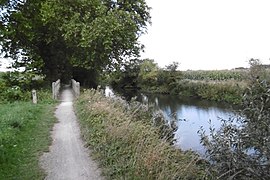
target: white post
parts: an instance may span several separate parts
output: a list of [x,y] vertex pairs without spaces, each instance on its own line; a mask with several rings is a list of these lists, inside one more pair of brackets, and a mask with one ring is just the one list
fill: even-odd
[[32,90],[32,95],[33,103],[36,104],[37,104],[37,95],[36,90]]
[[52,97],[53,99],[57,99],[58,93],[59,95],[60,85],[60,79],[56,80],[58,81],[52,83]]
[[75,81],[74,79],[71,80],[72,84],[72,88],[74,92],[76,97],[78,97],[80,94],[80,83]]
[[55,82],[53,82],[52,85],[52,98],[55,99]]
[[77,87],[76,88],[77,92],[77,96],[80,96],[80,83],[78,82],[76,83]]

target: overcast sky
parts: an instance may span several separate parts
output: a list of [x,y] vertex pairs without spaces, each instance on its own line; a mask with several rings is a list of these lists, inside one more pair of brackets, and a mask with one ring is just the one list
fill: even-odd
[[189,69],[230,69],[236,67],[247,67],[249,58],[258,58],[264,63],[270,63],[270,0],[168,0],[164,1],[158,0],[145,0],[152,9],[151,13],[152,19],[152,26],[148,26],[148,34],[141,37],[140,41],[146,46],[145,51],[142,55],[143,58],[149,58],[154,59],[161,67],[173,61],[180,61],[180,69],[184,70]]
[[1,58],[1,55],[0,58],[0,72],[9,70],[7,69],[6,68],[6,67],[10,66],[10,60]]
[[248,60],[252,58],[258,58],[264,63],[270,63],[270,0],[168,0],[164,1],[158,0],[145,0],[152,9],[151,13],[152,19],[152,26],[148,26],[148,34],[141,37],[140,41],[146,46],[145,51],[142,55],[143,58],[149,58],[153,59],[162,67],[174,61],[180,62],[180,70],[193,69],[230,69],[236,67],[248,66]]

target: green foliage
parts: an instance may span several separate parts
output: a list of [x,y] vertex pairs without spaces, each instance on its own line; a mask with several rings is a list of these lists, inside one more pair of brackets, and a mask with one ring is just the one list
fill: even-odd
[[238,104],[241,102],[241,98],[244,91],[238,84],[239,83],[200,83],[200,85],[198,89],[197,90],[197,95],[202,98],[214,101],[228,102],[231,103]]
[[196,80],[203,80],[210,81],[208,80],[216,81],[220,81],[235,80],[240,81],[247,80],[248,78],[248,70],[218,70],[204,71],[202,70],[194,71],[188,70],[190,71],[183,71],[183,79]]
[[33,89],[39,89],[44,86],[44,82],[43,77],[30,72],[20,72],[14,71],[16,72],[9,72],[3,73],[1,77],[0,78],[0,92],[1,98],[0,96],[0,101],[8,101],[29,100],[31,97],[31,93],[29,92]]
[[204,130],[201,130],[202,143],[207,149],[207,155],[211,163],[210,170],[215,178],[226,179],[270,179],[270,165],[269,161],[270,157],[270,99],[270,82],[266,76],[266,70],[261,67],[259,60],[250,60],[251,67],[250,70],[250,83],[243,98],[243,110],[240,111],[240,117],[232,118],[228,120],[222,120],[222,125],[220,129],[216,131],[212,128],[209,136],[206,135]]
[[[165,129],[161,128],[153,127],[149,113],[144,113],[147,109],[147,107],[135,104],[127,105],[126,102],[115,98],[109,99],[105,97],[97,91],[92,90],[83,93],[75,105],[80,122],[83,135],[94,154],[99,160],[104,170],[104,174],[110,179],[204,179],[204,170],[198,156],[190,152],[183,152],[169,145],[169,143],[160,139],[162,134],[161,131],[168,135]],[[159,123],[164,124],[163,120],[159,118],[155,120],[157,127]]]
[[246,83],[242,82],[234,81],[230,80],[226,81],[214,81],[196,80],[182,79],[182,72],[177,71],[173,73],[168,71],[159,71],[156,84],[151,86],[149,84],[145,84],[145,86],[143,86],[143,90],[150,92],[153,92],[171,94],[181,96],[187,96],[200,98],[215,101],[227,102],[235,104],[240,104],[242,95],[246,87]]
[[125,63],[122,67],[115,71],[111,72],[109,79],[110,79],[109,84],[115,89],[130,89],[128,88],[135,89],[142,89],[143,91],[163,93],[169,93],[170,89],[174,89],[176,81],[181,77],[181,72],[175,71],[178,66],[179,65],[175,62],[166,70],[159,68],[157,64],[152,59],[148,59],[140,60],[136,59]]
[[[48,80],[53,81],[60,78],[64,81],[73,77],[82,82],[93,74],[97,77],[102,70],[106,68],[115,68],[120,65],[129,57],[137,57],[142,47],[138,40],[139,36],[146,31],[146,27],[150,20],[149,8],[144,0],[130,1],[122,1],[94,0],[90,1],[82,0],[71,1],[51,0],[40,1],[30,0],[18,3],[8,0],[1,2],[0,22],[1,32],[0,43],[6,56],[16,60],[15,67],[26,67],[27,71],[35,71],[45,74]],[[81,79],[78,69],[82,70],[88,76]],[[91,83],[86,81],[84,83]]]
[[122,65],[122,67],[110,73],[109,82],[110,85],[115,88],[127,89],[128,88],[138,88],[138,79],[140,68],[140,66],[141,60],[137,59],[133,59],[129,61],[128,61]]
[[175,72],[179,66],[179,62],[172,62],[172,63],[168,65],[164,68],[166,68],[166,70],[173,72]]
[[176,70],[179,64],[175,62],[169,65],[164,70],[158,67],[154,60],[149,59],[145,59],[140,61],[141,60],[132,61],[122,66],[122,69],[115,71],[110,75],[110,83],[114,89],[119,88],[126,89],[131,87],[137,89],[141,89],[145,92],[177,95],[182,96],[190,96],[215,101],[226,102],[235,104],[239,104],[241,102],[241,98],[247,86],[248,77],[247,74],[247,70],[237,70],[205,71],[178,71]]
[[155,60],[147,59],[141,60],[137,59],[133,59],[131,60],[126,62],[118,69],[110,74],[110,86],[111,84],[113,88],[120,88],[125,89],[132,88],[139,89],[143,86],[155,86],[156,84],[157,77],[159,72],[159,69],[157,65],[154,61]]
[[150,82],[146,80],[142,87],[144,91],[151,92],[171,94],[175,95],[184,96],[190,96],[209,100],[227,102],[235,104],[240,104],[242,95],[246,87],[246,83],[243,79],[247,80],[248,79],[246,70],[218,71],[174,71],[178,64],[174,63],[167,66],[167,70],[158,69],[157,77],[152,79],[152,83],[148,83]]
[[19,86],[13,86],[8,88],[7,88],[1,93],[2,95],[1,100],[4,101],[12,101],[25,100],[30,98],[30,94],[29,92],[27,96],[24,92],[23,92]]
[[151,59],[146,59],[140,64],[139,81],[142,86],[146,85],[150,86],[154,86],[156,83],[158,72],[159,69],[157,64]]
[[2,78],[5,82],[6,86],[10,87],[14,86],[18,86],[23,90],[27,90],[36,89],[43,85],[44,81],[44,77],[40,75],[36,74],[32,72],[21,72],[15,71],[13,72],[8,72],[3,75]]
[[50,131],[55,121],[54,115],[53,114],[54,110],[53,106],[49,105],[45,100],[41,101],[36,105],[35,105],[30,102],[16,102],[12,103],[0,104],[0,179],[44,179],[45,175],[43,171],[40,169],[39,162],[39,158],[45,150],[47,151],[51,140],[50,137]]

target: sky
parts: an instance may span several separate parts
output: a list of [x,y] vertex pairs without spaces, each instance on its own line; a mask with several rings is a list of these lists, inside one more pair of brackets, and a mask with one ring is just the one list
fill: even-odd
[[231,69],[237,67],[248,67],[248,62],[251,58],[260,59],[265,65],[270,63],[270,0],[168,0],[164,1],[158,0],[146,0],[147,4],[151,7],[152,25],[148,27],[148,33],[144,35],[140,38],[140,42],[145,45],[145,51],[142,55],[142,58],[148,58],[153,59],[162,67],[176,61],[180,63],[179,70],[196,70],[200,69],[205,70]]
[[8,69],[6,68],[9,67],[11,62],[9,59],[7,59],[1,58],[1,55],[0,58],[0,72],[4,72],[10,70]]
[[264,63],[270,64],[270,0],[168,0],[164,1],[158,0],[146,0],[147,4],[151,7],[152,25],[148,27],[148,34],[142,36],[139,40],[146,46],[141,58],[148,58],[153,59],[162,67],[176,61],[180,63],[179,70],[186,70],[190,69],[195,70],[201,69],[205,70],[212,69],[231,69],[237,67],[248,67],[248,60],[252,58],[260,59]]

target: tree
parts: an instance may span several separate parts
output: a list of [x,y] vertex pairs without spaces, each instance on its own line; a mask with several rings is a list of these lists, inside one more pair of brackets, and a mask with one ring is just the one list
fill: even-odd
[[153,62],[155,61],[151,59],[144,59],[140,65],[140,67],[139,78],[142,85],[151,86],[156,84],[159,68],[157,64],[157,63]]
[[165,67],[165,69],[169,71],[174,72],[176,71],[179,65],[179,62],[174,62],[176,61],[173,62]]
[[122,67],[119,68],[110,73],[110,82],[109,82],[112,87],[119,90],[119,89],[123,89],[127,90],[127,88],[130,89],[138,89],[138,78],[140,70],[140,66],[141,60],[137,59],[133,59],[123,64]]
[[135,1],[131,0],[75,0],[29,0],[23,1],[1,0],[1,13],[0,26],[2,35],[0,41],[6,56],[15,59],[17,66],[26,66],[28,70],[35,70],[45,74],[49,80],[60,78],[68,79],[72,76],[80,77],[81,74],[86,74],[81,81],[98,75],[103,69],[111,67],[119,66],[130,57],[139,57],[139,52],[143,46],[139,44],[138,39],[141,34],[145,33],[147,24],[150,23],[150,19],[149,8],[144,0],[139,0]]
[[37,73],[42,73],[46,74],[48,80],[54,80],[61,77],[61,74],[67,74],[67,70],[65,73],[66,66],[68,66],[67,55],[66,53],[70,52],[64,41],[62,36],[59,31],[56,30],[56,27],[44,25],[41,18],[41,1],[27,0],[29,1],[6,1],[1,4],[1,17],[0,21],[1,27],[1,44],[3,48],[1,52],[5,54],[5,57],[9,57],[16,61],[12,64],[15,68],[20,67],[25,67],[27,71],[34,71]]

